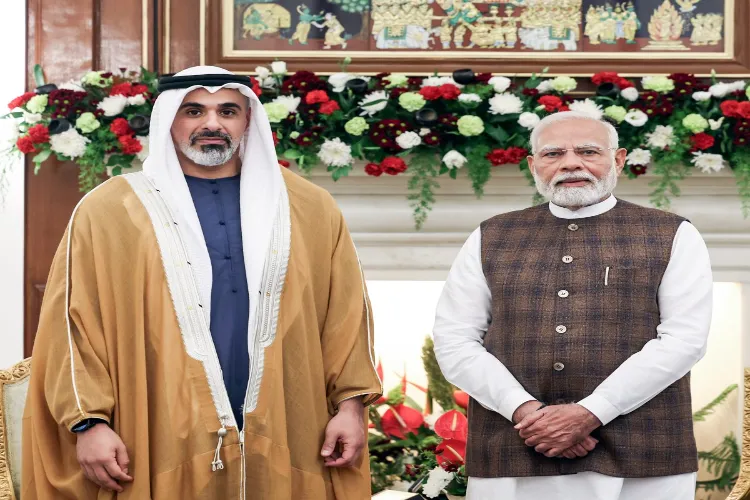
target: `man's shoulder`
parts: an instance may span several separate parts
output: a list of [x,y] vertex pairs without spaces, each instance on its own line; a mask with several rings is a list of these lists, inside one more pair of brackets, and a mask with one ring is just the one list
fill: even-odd
[[299,208],[302,215],[308,214],[314,217],[329,211],[338,212],[338,208],[334,199],[327,191],[304,178],[300,175],[285,168],[282,168],[282,174],[289,197],[290,206],[293,208]]
[[485,220],[480,224],[480,228],[485,229],[491,227],[502,227],[510,225],[525,224],[532,220],[535,220],[550,214],[549,209],[549,203],[545,203],[526,208],[498,214]]
[[625,200],[618,198],[615,207],[615,211],[619,214],[637,218],[648,221],[670,223],[679,225],[679,224],[688,220],[680,215],[665,211],[661,209],[644,206]]
[[[76,214],[76,219],[85,218],[89,220],[93,223],[100,221],[106,226],[108,221],[120,214],[125,215],[127,212],[127,208],[137,197],[125,175],[110,178],[86,194],[80,201]],[[126,175],[141,175],[140,173]]]

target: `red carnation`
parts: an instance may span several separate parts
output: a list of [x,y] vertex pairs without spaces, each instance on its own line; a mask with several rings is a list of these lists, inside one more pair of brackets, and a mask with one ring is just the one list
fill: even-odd
[[732,100],[728,100],[721,103],[720,106],[723,114],[728,117],[733,118],[739,117],[739,102]]
[[39,144],[48,143],[50,139],[49,130],[47,127],[41,124],[38,124],[28,129],[29,136],[34,144]]
[[124,82],[119,84],[113,85],[110,91],[110,96],[118,95],[122,95],[126,97],[133,97],[138,95],[148,93],[148,86],[141,84],[133,84],[128,82]]
[[635,86],[631,81],[624,78],[619,78],[615,83],[621,90],[623,89],[630,88]]
[[324,103],[329,101],[330,99],[326,91],[322,90],[314,90],[306,94],[305,98],[305,102],[310,105],[318,103]]
[[365,173],[371,176],[373,176],[378,177],[382,175],[383,171],[383,170],[379,164],[373,163],[368,163],[365,167]]
[[600,72],[593,75],[591,79],[593,83],[598,86],[604,83],[617,83],[620,77],[617,72],[611,72],[603,71],[605,72]]
[[498,148],[493,150],[485,156],[491,162],[493,166],[497,166],[502,165],[508,163],[506,155],[506,150]]
[[750,118],[750,101],[743,101],[739,103],[737,111],[740,117],[747,119]]
[[290,166],[290,162],[285,160],[279,159],[278,161],[279,165],[280,165],[285,168],[289,168]]
[[426,100],[431,101],[439,99],[442,97],[442,93],[440,87],[432,86],[427,86],[421,88],[419,92]]
[[506,159],[507,163],[514,164],[519,164],[529,153],[527,149],[519,147],[510,147],[506,149]]
[[10,110],[24,106],[30,99],[37,94],[33,92],[26,92],[20,96],[15,98],[7,105]]
[[455,85],[448,83],[439,86],[440,93],[443,98],[447,100],[456,100],[461,93],[461,90]]
[[551,95],[546,95],[539,98],[538,103],[544,106],[547,112],[552,112],[556,110],[560,110],[564,106],[562,101],[559,97]]
[[489,81],[492,77],[492,73],[480,73],[475,75],[475,80],[477,83],[484,84],[488,84]]
[[276,132],[272,132],[272,135],[274,146],[276,146],[279,144],[279,140]]
[[144,148],[138,139],[131,135],[124,135],[117,138],[121,146],[123,153],[127,155],[133,155],[139,153]]
[[321,114],[325,115],[329,115],[336,111],[340,109],[339,104],[335,101],[330,100],[321,104],[319,109]]
[[110,126],[110,131],[114,133],[118,137],[129,135],[133,135],[134,133],[130,127],[126,119],[122,118],[116,118]]
[[250,78],[251,84],[251,88],[253,92],[256,96],[260,97],[262,93],[262,90],[258,82],[255,78],[251,77]]
[[35,153],[37,151],[32,140],[29,136],[23,136],[18,139],[16,143],[17,148],[24,154]]
[[385,158],[380,165],[383,170],[383,172],[389,175],[397,175],[407,170],[407,166],[405,162],[400,158],[395,156],[391,156]]
[[713,146],[715,142],[714,137],[706,133],[702,132],[694,135],[690,137],[690,141],[694,149],[701,150],[705,150]]

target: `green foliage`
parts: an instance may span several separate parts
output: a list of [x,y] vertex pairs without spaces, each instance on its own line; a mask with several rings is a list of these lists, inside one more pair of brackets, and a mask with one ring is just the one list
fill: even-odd
[[422,348],[422,358],[423,364],[427,377],[430,394],[445,411],[458,408],[454,401],[453,393],[456,389],[444,377],[436,359],[434,351],[434,342],[431,337],[427,337]]
[[408,171],[412,174],[407,186],[410,192],[408,197],[414,210],[414,218],[417,229],[420,229],[426,220],[429,213],[435,201],[434,192],[439,187],[439,183],[435,179],[438,175],[438,167],[439,163],[433,153],[428,152],[424,153],[415,153],[409,162],[409,167]]

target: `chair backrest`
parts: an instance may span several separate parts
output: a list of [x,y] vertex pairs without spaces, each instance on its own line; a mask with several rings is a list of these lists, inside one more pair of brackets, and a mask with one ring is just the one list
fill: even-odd
[[738,480],[730,494],[726,500],[750,500],[750,368],[745,368],[743,425],[742,448],[741,468]]
[[30,375],[30,357],[7,370],[0,370],[0,500],[20,500],[21,452],[22,423]]

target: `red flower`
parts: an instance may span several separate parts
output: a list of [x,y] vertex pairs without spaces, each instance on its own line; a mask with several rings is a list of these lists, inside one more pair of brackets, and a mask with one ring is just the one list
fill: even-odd
[[632,173],[637,177],[646,173],[647,169],[647,165],[631,165],[630,168]]
[[390,99],[397,100],[400,96],[401,95],[409,91],[408,90],[407,88],[399,87],[391,90],[389,96]]
[[475,75],[475,80],[477,83],[484,84],[488,84],[489,81],[492,77],[492,73],[480,73]]
[[750,101],[743,101],[739,103],[738,108],[738,113],[741,117],[746,119],[750,118]]
[[37,94],[34,92],[26,92],[20,96],[15,98],[7,105],[10,110],[24,106],[30,99]]
[[439,99],[442,97],[442,92],[440,87],[432,86],[427,86],[421,88],[419,92],[426,100],[431,101]]
[[439,117],[439,122],[443,127],[448,128],[456,128],[459,117],[454,114],[444,114]]
[[143,146],[138,139],[131,135],[124,135],[117,138],[121,146],[123,153],[127,155],[133,155],[143,150]]
[[447,439],[449,440],[443,440],[437,447],[435,451],[436,459],[438,463],[444,470],[451,471],[455,471],[465,462],[466,448],[466,441]]
[[466,416],[462,413],[456,410],[450,410],[439,417],[435,423],[434,426],[435,433],[442,438],[445,439],[459,440],[466,441],[468,436],[468,422]]
[[300,146],[311,146],[314,142],[315,136],[312,131],[308,130],[299,135],[295,140],[295,143]]
[[397,144],[396,139],[400,134],[409,130],[409,126],[404,121],[397,119],[384,119],[372,126],[369,133],[370,138],[374,144],[387,151],[397,151],[401,150],[400,146]]
[[262,90],[258,82],[254,77],[250,77],[251,83],[251,88],[253,92],[256,96],[260,97],[262,93]]
[[319,76],[309,71],[298,71],[283,82],[282,89],[283,93],[287,94],[295,91],[302,95],[303,95],[312,90],[324,90],[326,87],[326,82],[322,80]]
[[148,86],[141,84],[134,84],[129,82],[125,82],[119,84],[113,85],[110,91],[110,96],[118,95],[122,95],[126,97],[133,97],[142,94],[146,94],[148,91]]
[[382,168],[384,173],[391,175],[397,175],[407,170],[407,166],[405,162],[400,158],[395,156],[386,157],[380,164],[381,168]]
[[519,147],[510,147],[506,149],[506,159],[508,163],[513,164],[519,164],[529,153],[527,149]]
[[720,106],[723,114],[728,117],[733,118],[739,117],[739,102],[732,100],[728,100],[721,103]]
[[564,105],[562,101],[559,97],[551,95],[546,95],[539,98],[538,101],[539,104],[544,106],[547,112],[552,112],[556,110],[560,110]]
[[401,404],[390,408],[385,412],[381,419],[381,428],[386,435],[400,439],[404,439],[408,433],[417,434],[419,428],[423,425],[424,421],[422,414],[417,410]]
[[126,119],[122,118],[116,118],[110,126],[110,131],[114,133],[118,137],[129,135],[133,135],[134,133],[130,127]]
[[497,166],[502,165],[508,163],[505,149],[498,148],[493,150],[485,156],[491,162],[493,166]]
[[49,133],[49,129],[45,126],[41,124],[37,124],[30,128],[29,128],[28,132],[29,136],[34,144],[39,144],[48,143],[50,139]]
[[368,163],[365,167],[365,173],[371,176],[373,176],[378,177],[382,175],[383,171],[383,170],[379,164],[373,163]]
[[694,149],[701,150],[705,150],[713,146],[715,142],[714,137],[706,133],[701,132],[690,137],[690,141]]
[[434,133],[430,132],[422,138],[424,143],[431,146],[435,146],[440,144],[440,139],[439,135]]
[[29,136],[23,136],[18,139],[16,143],[17,148],[24,154],[35,153],[37,151],[32,140]]
[[279,165],[280,165],[285,168],[289,168],[290,166],[290,162],[285,160],[279,159],[278,161]]
[[272,135],[274,146],[276,146],[279,144],[279,140],[276,132],[272,132]]
[[534,88],[525,88],[522,90],[522,94],[526,96],[536,97],[539,93],[538,89]]
[[339,104],[335,101],[330,100],[325,102],[320,105],[320,113],[324,115],[329,115],[336,111],[340,109]]
[[455,85],[448,83],[439,86],[440,93],[443,98],[447,100],[456,100],[461,93],[461,90]]
[[604,83],[617,83],[620,77],[617,72],[610,72],[605,71],[594,74],[591,79],[593,83],[597,85],[601,85]]
[[621,90],[623,89],[630,88],[635,86],[633,82],[624,78],[619,78],[616,83],[616,84]]
[[453,393],[453,397],[454,401],[457,405],[465,410],[468,408],[469,398],[468,394],[466,392],[459,390],[455,390]]
[[322,90],[313,90],[308,93],[305,97],[305,102],[310,105],[318,103],[324,103],[329,101],[330,99],[326,91]]
[[418,77],[410,77],[408,78],[408,82],[407,84],[409,88],[416,88],[420,87],[423,80],[422,78]]

